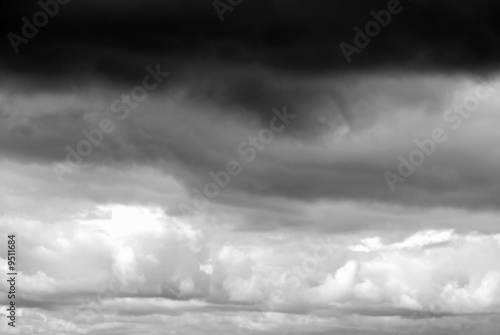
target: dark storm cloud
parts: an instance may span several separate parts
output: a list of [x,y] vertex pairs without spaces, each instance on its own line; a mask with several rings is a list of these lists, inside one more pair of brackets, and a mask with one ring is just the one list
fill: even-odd
[[[239,143],[269,122],[274,107],[286,105],[297,117],[280,136],[279,141],[314,143],[319,148],[342,130],[349,129],[344,138],[362,136],[362,140],[348,153],[342,147],[313,153],[283,145],[288,153],[266,151],[231,184],[230,189],[268,196],[283,196],[311,201],[325,198],[371,200],[430,206],[498,207],[495,162],[484,160],[487,170],[478,175],[478,168],[464,165],[462,158],[480,160],[472,155],[473,145],[466,143],[463,149],[469,153],[460,157],[455,152],[451,157],[462,167],[450,178],[440,174],[448,168],[450,158],[434,158],[437,173],[422,169],[400,187],[402,193],[390,193],[382,172],[397,168],[397,156],[412,151],[392,144],[401,141],[397,128],[392,138],[380,143],[366,139],[368,128],[383,128],[393,123],[399,111],[408,110],[408,117],[425,109],[426,117],[441,113],[449,92],[438,82],[409,85],[397,76],[409,78],[409,69],[476,71],[496,63],[498,26],[492,15],[499,5],[490,1],[463,3],[448,1],[401,1],[404,9],[348,66],[339,48],[340,41],[352,43],[354,26],[362,26],[371,19],[370,11],[387,8],[387,1],[246,1],[228,14],[226,21],[220,22],[210,1],[152,1],[100,2],[75,0],[59,8],[59,13],[26,45],[21,45],[19,54],[14,54],[6,37],[0,64],[5,80],[0,84],[8,96],[20,93],[15,102],[0,112],[0,149],[7,155],[24,161],[49,163],[64,160],[67,146],[75,147],[82,138],[81,130],[95,127],[95,118],[107,116],[113,100],[142,82],[146,65],[161,64],[162,70],[173,73],[125,122],[117,122],[117,129],[84,163],[93,165],[136,164],[159,166],[184,182],[188,189],[202,186],[208,181],[207,172],[221,170],[229,159],[242,156],[236,151]],[[39,8],[35,1],[4,2],[3,33],[20,32],[22,16],[31,17]],[[392,64],[399,69],[390,73],[395,79],[386,81],[379,68]],[[237,127],[244,133],[226,134],[226,121]],[[63,104],[60,100],[64,94],[77,97]],[[50,101],[38,101],[43,92],[52,97]],[[409,131],[407,143],[413,143],[414,135]],[[344,71],[353,71],[350,80]]]
[[[369,11],[387,9],[387,1],[308,1],[302,0],[282,1],[245,1],[231,12],[226,12],[224,22],[220,21],[211,1],[109,1],[104,3],[96,1],[73,1],[60,6],[58,14],[47,23],[29,43],[20,45],[20,53],[15,55],[6,36],[9,32],[20,34],[22,26],[21,18],[25,16],[29,18],[40,9],[36,1],[2,1],[2,32],[3,36],[2,67],[11,71],[42,74],[53,76],[64,72],[83,73],[90,67],[100,73],[122,79],[130,76],[120,69],[120,60],[106,58],[100,51],[106,49],[140,57],[156,57],[167,56],[203,60],[215,59],[247,64],[258,63],[271,67],[294,71],[315,72],[364,69],[380,66],[410,67],[414,69],[453,69],[476,70],[498,64],[500,53],[500,25],[494,14],[500,9],[499,2],[484,0],[470,2],[442,1],[401,1],[402,13],[393,16],[390,24],[358,55],[353,55],[353,62],[348,66],[339,47],[339,42],[353,43],[355,25],[363,28],[366,23],[373,19]],[[127,65],[125,72],[135,72]]]
[[[267,196],[285,197],[313,202],[321,199],[375,201],[430,207],[498,208],[497,163],[491,159],[496,147],[482,144],[496,137],[495,120],[490,118],[479,137],[469,138],[466,131],[456,133],[451,149],[439,148],[440,153],[432,157],[392,194],[383,175],[385,170],[398,171],[398,154],[407,156],[415,148],[413,141],[435,128],[439,116],[446,108],[446,97],[456,79],[444,77],[432,78],[414,76],[410,86],[403,80],[382,77],[336,78],[329,80],[304,81],[299,77],[281,77],[238,69],[221,71],[207,73],[207,77],[197,81],[195,76],[165,81],[165,91],[141,103],[126,120],[121,121],[108,110],[114,98],[119,96],[119,90],[106,86],[97,86],[76,92],[44,94],[13,94],[5,105],[4,120],[0,125],[0,148],[6,156],[27,162],[36,162],[48,165],[55,161],[64,163],[68,153],[66,147],[77,148],[78,143],[85,139],[82,130],[94,129],[100,118],[111,117],[117,129],[105,137],[102,145],[94,147],[92,154],[84,159],[83,166],[127,167],[136,164],[156,167],[180,180],[189,192],[195,187],[201,189],[210,181],[209,172],[223,170],[230,159],[240,159],[245,172],[232,179],[229,188],[234,191]],[[259,153],[255,161],[247,162],[248,157],[237,150],[240,144],[269,124],[273,106],[281,110],[280,99],[297,116],[266,150]],[[425,126],[422,132],[413,133],[413,124],[406,125],[408,117]],[[75,171],[64,176],[69,181],[79,180],[81,171]],[[423,97],[420,103],[404,98],[410,94]],[[377,139],[375,132],[387,133],[385,139]],[[475,147],[481,143],[483,152],[476,152]],[[478,114],[475,118],[479,122],[484,114]],[[492,108],[485,105],[483,113]]]

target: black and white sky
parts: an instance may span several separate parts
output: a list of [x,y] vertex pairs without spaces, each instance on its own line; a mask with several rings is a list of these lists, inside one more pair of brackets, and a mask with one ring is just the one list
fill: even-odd
[[19,319],[15,330],[6,324],[7,282],[0,281],[0,333],[67,335],[254,334],[372,334],[499,334],[500,322],[500,2],[491,0],[460,1],[444,0],[188,0],[55,0],[25,1],[3,0],[0,6],[0,240],[0,269],[7,274],[6,235],[16,231],[19,242]]

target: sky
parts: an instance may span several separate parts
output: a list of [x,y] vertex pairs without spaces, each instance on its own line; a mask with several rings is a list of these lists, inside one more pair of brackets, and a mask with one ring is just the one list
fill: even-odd
[[0,332],[8,334],[92,335],[173,334],[271,335],[498,334],[500,327],[500,131],[500,24],[496,17],[500,3],[492,1],[410,0],[373,1],[349,0],[105,1],[60,0],[22,1],[5,0],[1,2],[0,100],[0,267],[7,278],[7,234],[16,233],[18,244],[17,327],[7,325],[8,281],[0,280]]

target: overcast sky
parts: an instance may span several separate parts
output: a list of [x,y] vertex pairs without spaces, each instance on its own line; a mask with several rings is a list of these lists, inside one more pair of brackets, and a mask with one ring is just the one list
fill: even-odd
[[[0,230],[1,238],[0,269],[8,273],[5,246],[7,232],[18,233],[20,312],[15,332],[22,334],[156,335],[165,334],[347,334],[498,334],[500,327],[500,61],[500,3],[491,0],[461,1],[444,0],[358,1],[253,0],[233,1],[74,0],[59,4],[35,35],[27,38],[25,26],[42,7],[35,1],[3,1],[0,6],[2,41],[0,52]],[[358,32],[387,6],[394,9],[389,22],[360,47]],[[0,332],[13,332],[5,320],[8,285],[3,279],[0,283]],[[342,42],[357,50],[347,56]]]

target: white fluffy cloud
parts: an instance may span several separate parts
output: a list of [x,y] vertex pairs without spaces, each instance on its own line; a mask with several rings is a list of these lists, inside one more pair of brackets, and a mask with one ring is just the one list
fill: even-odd
[[[74,332],[113,332],[124,315],[134,316],[134,329],[141,329],[139,324],[154,322],[159,329],[175,314],[179,331],[188,325],[191,317],[211,317],[231,323],[223,329],[279,332],[294,325],[300,329],[314,318],[316,332],[341,327],[353,333],[363,330],[376,332],[391,329],[417,329],[417,320],[430,329],[451,329],[448,320],[453,319],[456,325],[478,326],[478,320],[490,320],[488,316],[500,312],[500,239],[500,235],[458,234],[450,230],[418,231],[404,238],[389,240],[385,236],[369,235],[356,239],[352,236],[305,235],[294,231],[272,232],[266,235],[256,232],[239,232],[212,226],[202,230],[193,227],[194,222],[169,217],[157,207],[101,205],[90,211],[83,211],[63,225],[44,223],[36,220],[19,222],[18,228],[23,254],[33,256],[22,258],[22,293],[26,306],[22,311],[30,316],[22,327],[27,331],[33,327],[55,334],[64,326]],[[99,314],[90,325],[77,313],[67,318],[68,311],[85,309],[89,298],[100,296],[118,274],[122,284],[115,287],[97,305]],[[47,321],[43,326],[39,325],[36,315]],[[5,293],[7,286],[2,282],[0,289]],[[4,223],[0,230],[7,231]]]

